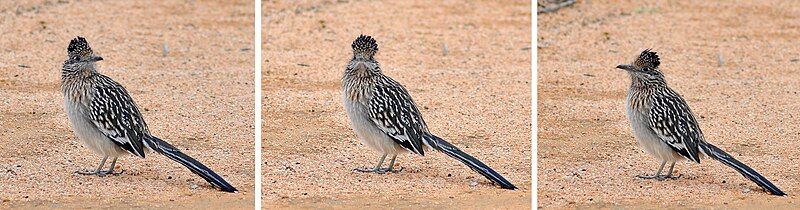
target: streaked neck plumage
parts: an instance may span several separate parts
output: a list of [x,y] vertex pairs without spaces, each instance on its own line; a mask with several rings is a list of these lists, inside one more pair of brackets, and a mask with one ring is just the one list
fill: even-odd
[[76,62],[67,60],[62,67],[61,76],[61,89],[64,96],[74,101],[85,101],[88,97],[88,91],[92,86],[92,79],[99,74],[96,70],[95,63],[93,62]]
[[641,73],[636,73],[630,72],[628,73],[631,79],[631,88],[656,88],[665,87],[667,86],[666,82],[663,77],[664,76],[653,76],[635,75]]
[[372,90],[374,85],[381,77],[385,77],[381,71],[378,62],[373,59],[368,60],[360,59],[354,57],[348,64],[342,79],[343,89],[348,99],[353,101],[368,100],[369,96],[368,91]]

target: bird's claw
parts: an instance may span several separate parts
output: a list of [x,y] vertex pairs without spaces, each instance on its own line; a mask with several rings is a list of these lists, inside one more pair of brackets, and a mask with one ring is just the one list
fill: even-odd
[[667,179],[669,179],[674,180],[679,178],[683,175],[681,174],[677,176],[667,175],[654,175],[650,176],[644,175],[640,175],[636,176],[639,178],[646,179],[654,179],[659,181],[663,181]]
[[395,173],[400,172],[404,169],[401,167],[399,169],[387,168],[357,168],[352,171],[367,173],[375,173],[380,174],[391,173]]
[[103,177],[107,175],[112,175],[117,176],[125,172],[123,171],[125,170],[120,170],[119,172],[111,171],[93,170],[83,170],[81,171],[76,171],[75,173],[82,175],[95,175],[101,177]]

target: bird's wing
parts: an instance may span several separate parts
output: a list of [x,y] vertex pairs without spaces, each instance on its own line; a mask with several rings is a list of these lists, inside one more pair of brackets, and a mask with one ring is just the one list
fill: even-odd
[[698,124],[687,104],[680,95],[670,89],[665,89],[665,91],[658,91],[662,94],[654,94],[652,98],[652,105],[649,111],[650,122],[649,123],[650,128],[657,134],[660,139],[668,145],[676,152],[689,159],[700,163],[698,143],[703,140],[703,136]]
[[369,102],[369,116],[373,123],[398,144],[407,149],[420,155],[424,155],[423,147],[423,134],[427,132],[427,128],[416,105],[404,87],[390,78],[386,77],[378,83],[374,88],[374,93]]
[[145,157],[144,150],[143,139],[148,132],[147,127],[138,109],[133,100],[124,88],[120,84],[105,76],[99,75],[98,82],[94,87],[95,91],[88,108],[91,122],[104,134],[117,145],[134,154],[141,157]]

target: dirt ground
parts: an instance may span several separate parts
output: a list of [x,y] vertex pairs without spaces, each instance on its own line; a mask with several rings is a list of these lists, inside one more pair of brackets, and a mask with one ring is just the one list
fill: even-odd
[[[538,207],[551,208],[593,207],[598,208],[626,207],[634,209],[667,207],[688,208],[706,208],[714,206],[721,208],[798,208],[800,157],[798,136],[800,128],[799,79],[800,44],[800,1],[646,1],[595,0],[579,1],[576,5],[538,17],[538,170]],[[628,63],[647,47],[659,53],[668,84],[685,98],[693,110],[707,139],[758,171],[787,193],[788,197],[771,196],[732,169],[712,160],[706,160],[699,164],[683,162],[676,165],[676,172],[684,176],[678,180],[658,181],[637,179],[636,175],[655,172],[658,162],[637,146],[624,110],[624,102],[630,80],[626,73],[613,67],[619,64]]]
[[[353,1],[264,1],[264,83],[263,202],[265,208],[439,208],[444,207],[473,209],[478,208],[529,209],[531,196],[530,88],[531,6],[527,1]],[[398,156],[396,167],[404,167],[403,172],[384,175],[352,172],[353,168],[373,166],[380,155],[361,144],[352,131],[342,105],[340,87],[344,66],[352,55],[350,44],[361,33],[377,38],[380,50],[377,57],[385,73],[405,85],[419,106],[431,131],[453,143],[491,166],[522,189],[515,191],[502,190],[457,161],[435,151],[424,157],[409,155]]]
[[[211,208],[222,207],[252,209],[254,196],[253,135],[253,1],[218,3],[199,1],[40,1],[0,1],[0,47],[0,125],[0,207],[45,208],[159,208],[194,207]],[[103,177],[75,175],[73,171],[95,167],[101,157],[83,146],[72,132],[63,107],[63,98],[59,88],[61,66],[66,56],[66,49],[70,39],[78,35],[86,37],[95,51],[105,59],[98,63],[100,71],[124,85],[140,107],[152,133],[168,141],[216,171],[241,191],[237,194],[221,193],[180,165],[152,152],[144,159],[129,156],[119,159],[117,170],[125,170],[123,175]]]

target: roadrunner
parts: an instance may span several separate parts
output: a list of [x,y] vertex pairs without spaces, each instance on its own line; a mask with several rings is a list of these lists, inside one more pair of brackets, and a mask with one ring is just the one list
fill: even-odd
[[[114,167],[118,157],[129,153],[144,158],[146,149],[153,150],[181,164],[213,185],[226,192],[236,192],[236,189],[213,171],[168,143],[150,134],[147,126],[135,103],[124,87],[110,78],[97,72],[95,63],[104,59],[95,55],[85,39],[81,36],[72,40],[67,48],[68,56],[62,67],[61,88],[64,95],[65,108],[74,133],[89,149],[103,156],[102,160],[96,170],[78,171],[79,174],[103,176],[109,174],[119,174],[114,172]],[[107,171],[102,170],[108,157],[112,158],[111,165]]]
[[[659,69],[660,60],[656,54],[648,49],[644,51],[630,64],[620,65],[616,67],[627,71],[632,81],[626,101],[627,114],[632,126],[633,133],[639,144],[647,153],[652,155],[662,162],[653,176],[638,176],[641,178],[663,180],[669,178],[679,178],[671,175],[676,161],[685,159],[699,163],[702,155],[715,159],[737,171],[770,193],[776,195],[786,195],[780,189],[754,170],[735,159],[727,153],[706,141],[694,116],[684,99],[667,85],[663,75]],[[661,174],[664,167],[667,163],[671,164],[666,175]]]
[[[426,149],[439,151],[460,161],[474,170],[505,189],[516,189],[516,187],[495,171],[477,159],[465,153],[446,141],[430,133],[416,105],[407,91],[403,86],[383,73],[374,57],[378,49],[376,42],[372,37],[361,35],[352,44],[353,56],[347,66],[343,76],[343,101],[353,129],[360,140],[369,147],[383,154],[376,167],[369,169],[355,169],[364,172],[373,172],[380,173],[393,172],[393,166],[398,153],[412,152],[424,156]],[[388,168],[381,168],[385,158],[391,154],[391,159]]]

